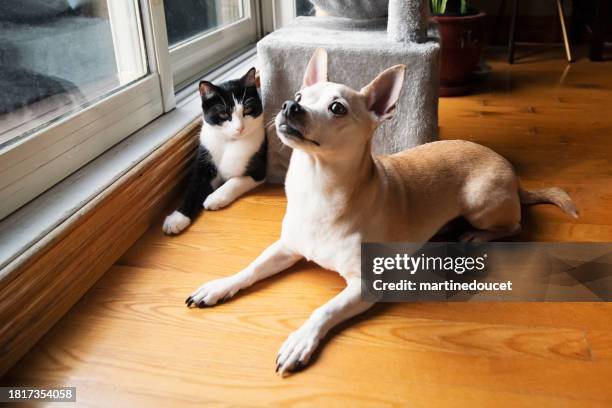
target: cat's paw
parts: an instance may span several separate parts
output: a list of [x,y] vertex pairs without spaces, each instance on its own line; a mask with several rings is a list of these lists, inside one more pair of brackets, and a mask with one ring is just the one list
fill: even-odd
[[232,202],[232,198],[224,194],[219,193],[218,190],[208,196],[205,200],[203,204],[204,209],[209,210],[217,210],[227,206]]
[[169,235],[173,235],[178,234],[184,230],[190,223],[191,221],[189,217],[187,217],[178,211],[174,211],[171,215],[167,216],[163,224],[162,229],[165,234]]

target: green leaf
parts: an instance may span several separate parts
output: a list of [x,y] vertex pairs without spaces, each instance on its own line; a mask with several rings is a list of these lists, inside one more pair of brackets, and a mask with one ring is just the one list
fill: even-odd
[[463,14],[467,14],[467,0],[461,0],[460,13]]
[[432,12],[435,14],[440,14],[444,13],[441,11],[441,2],[444,0],[432,0]]
[[447,4],[447,0],[442,0],[441,3],[441,9],[440,14],[444,14],[446,12]]

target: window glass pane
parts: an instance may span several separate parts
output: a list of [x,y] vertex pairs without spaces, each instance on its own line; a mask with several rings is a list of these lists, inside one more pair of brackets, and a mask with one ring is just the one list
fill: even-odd
[[164,2],[164,7],[166,19],[169,46],[176,45],[181,42],[192,38],[239,20],[245,17],[244,0],[173,0]]
[[0,148],[20,137],[40,128],[59,117],[101,97],[116,89],[145,75],[148,70],[145,55],[137,0],[1,0],[0,5]]
[[295,0],[296,8],[296,15],[299,16],[313,16],[315,13],[315,9],[313,4],[308,0]]

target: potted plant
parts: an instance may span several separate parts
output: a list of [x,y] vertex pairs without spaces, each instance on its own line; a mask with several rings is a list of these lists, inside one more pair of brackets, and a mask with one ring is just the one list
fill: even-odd
[[440,96],[449,96],[462,95],[468,93],[472,90],[474,82],[474,73],[478,68],[484,44],[484,23],[485,13],[469,7],[466,0],[431,0],[432,17],[438,24],[442,44],[441,49]]

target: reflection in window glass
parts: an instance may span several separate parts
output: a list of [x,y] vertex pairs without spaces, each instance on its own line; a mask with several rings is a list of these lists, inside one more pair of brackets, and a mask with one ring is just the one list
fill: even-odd
[[0,148],[22,136],[42,127],[49,122],[146,74],[147,68],[140,25],[137,0],[1,0],[0,5]]
[[244,0],[173,0],[164,2],[164,7],[167,27],[168,41],[171,46],[239,20],[245,17],[244,8]]
[[312,3],[308,0],[295,0],[296,2],[296,16],[314,16],[315,12],[315,9]]

